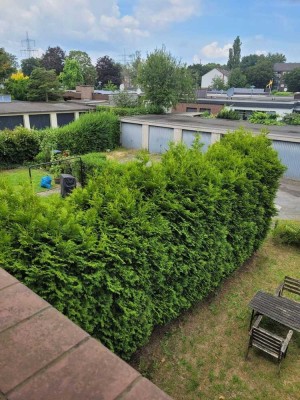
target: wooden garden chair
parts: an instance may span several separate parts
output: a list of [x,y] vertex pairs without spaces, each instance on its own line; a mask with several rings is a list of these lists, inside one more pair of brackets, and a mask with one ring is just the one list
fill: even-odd
[[280,373],[281,362],[286,356],[289,343],[293,333],[290,329],[285,339],[268,331],[258,326],[264,316],[259,316],[251,328],[249,333],[250,337],[246,355],[245,358],[247,359],[249,351],[251,347],[255,347],[263,351],[268,354],[277,359],[278,365],[278,373]]
[[275,295],[280,297],[283,296],[283,292],[286,291],[290,292],[291,293],[299,295],[299,302],[300,300],[300,280],[286,276],[284,279],[284,282],[280,284],[278,288],[276,290]]

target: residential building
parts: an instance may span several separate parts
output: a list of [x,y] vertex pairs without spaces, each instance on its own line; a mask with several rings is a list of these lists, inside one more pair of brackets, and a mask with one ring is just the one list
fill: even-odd
[[275,78],[273,89],[275,89],[279,91],[285,91],[287,90],[287,86],[285,82],[285,74],[292,71],[296,68],[300,68],[300,63],[275,63],[273,67]]
[[228,83],[229,71],[224,70],[220,68],[215,68],[210,71],[202,76],[201,87],[202,88],[207,88],[212,87],[213,83],[213,80],[216,78],[220,78],[223,80],[224,84],[227,84]]

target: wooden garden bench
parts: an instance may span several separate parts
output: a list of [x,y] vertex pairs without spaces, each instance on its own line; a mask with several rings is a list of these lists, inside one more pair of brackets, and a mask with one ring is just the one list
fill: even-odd
[[257,319],[253,325],[249,333],[250,337],[246,355],[245,359],[247,359],[250,347],[255,347],[263,351],[277,359],[278,363],[278,372],[280,373],[281,362],[285,357],[287,353],[288,346],[293,333],[290,329],[285,339],[268,331],[258,326],[259,325],[263,317],[261,314]]
[[[276,290],[275,295],[280,297],[284,294],[283,293],[284,290],[289,292],[292,293],[296,294],[300,296],[300,280],[286,276],[283,283],[279,285],[279,286]],[[299,296],[299,300],[300,302],[300,298]]]

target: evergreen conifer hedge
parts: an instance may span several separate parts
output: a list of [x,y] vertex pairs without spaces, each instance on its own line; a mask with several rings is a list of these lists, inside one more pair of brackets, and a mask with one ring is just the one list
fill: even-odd
[[0,263],[10,272],[104,344],[124,358],[129,358],[133,352],[147,342],[155,325],[164,324],[174,318],[210,293],[221,281],[250,257],[264,240],[275,212],[273,201],[284,169],[265,134],[254,138],[249,132],[240,131],[226,135],[222,141],[211,146],[206,154],[202,154],[198,140],[190,150],[183,145],[174,145],[162,156],[162,162],[151,165],[148,156],[142,154],[138,161],[122,164],[105,162],[98,176],[91,179],[85,188],[76,190],[68,199],[51,198],[48,203],[27,191],[17,192],[0,182]]

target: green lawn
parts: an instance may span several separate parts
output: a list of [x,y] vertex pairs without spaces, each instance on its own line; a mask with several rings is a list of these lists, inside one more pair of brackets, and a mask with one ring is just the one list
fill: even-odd
[[[257,254],[245,265],[224,282],[219,290],[210,298],[200,303],[177,320],[166,327],[157,329],[148,345],[143,348],[133,359],[131,364],[176,400],[197,400],[232,399],[239,400],[300,400],[300,334],[295,332],[291,341],[286,359],[282,362],[281,377],[277,376],[277,364],[275,360],[258,351],[251,349],[247,362],[244,358],[248,342],[248,327],[250,315],[248,303],[259,289],[272,293],[287,274],[300,279],[300,250],[292,247],[275,245],[270,237]],[[282,334],[286,333],[286,328],[273,323],[268,327]]]
[[[29,172],[28,168],[21,167],[23,168],[19,168],[8,170],[0,170],[0,179],[3,179],[11,185],[16,186],[26,184],[30,185]],[[40,187],[40,182],[42,177],[49,174],[52,178],[52,188],[58,186],[54,184],[53,176],[46,171],[41,169],[32,169],[32,186],[35,193],[48,190]]]

